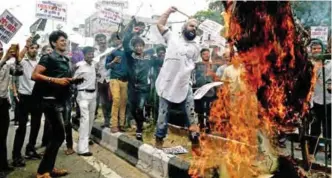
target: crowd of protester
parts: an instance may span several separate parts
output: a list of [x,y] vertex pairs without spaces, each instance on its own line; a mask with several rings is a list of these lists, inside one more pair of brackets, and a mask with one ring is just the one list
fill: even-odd
[[[102,128],[109,128],[111,133],[126,132],[133,118],[136,124],[136,139],[143,142],[144,122],[149,122],[156,125],[155,139],[157,148],[162,148],[167,131],[172,109],[177,107],[183,114],[183,118],[178,118],[190,132],[193,149],[199,149],[199,132],[210,133],[209,112],[213,101],[217,99],[217,88],[212,88],[203,98],[194,101],[193,92],[204,85],[215,81],[232,81],[231,90],[237,90],[241,82],[240,74],[243,69],[240,63],[231,60],[236,53],[234,49],[227,45],[222,53],[213,53],[207,48],[200,48],[195,39],[198,22],[194,19],[190,19],[184,24],[181,35],[175,34],[165,26],[168,18],[177,9],[171,8],[161,16],[157,25],[159,31],[167,45],[158,47],[154,49],[146,49],[144,40],[140,36],[142,29],[139,25],[133,25],[121,36],[115,33],[110,35],[110,39],[107,43],[107,36],[103,34],[95,35],[97,49],[89,45],[81,48],[77,45],[72,45],[72,58],[67,57],[67,34],[59,30],[51,33],[49,37],[49,45],[41,47],[29,38],[21,51],[18,44],[12,44],[5,54],[1,44],[0,49],[0,156],[0,171],[12,170],[7,161],[7,136],[10,120],[9,116],[10,108],[14,114],[12,120],[17,127],[13,143],[12,166],[17,167],[25,167],[25,159],[41,159],[38,171],[37,178],[46,178],[65,175],[69,172],[64,169],[56,169],[54,165],[59,148],[65,139],[67,148],[66,155],[74,154],[72,131],[72,118],[79,126],[79,134],[77,154],[81,156],[92,156],[88,146],[94,143],[90,140],[92,126],[97,116],[98,110],[102,110],[103,118]],[[315,88],[312,107],[316,114],[316,119],[311,126],[310,134],[317,137],[321,134],[322,126],[324,137],[331,138],[331,65],[330,60],[325,60],[325,77],[326,81],[322,81],[321,63],[317,60],[313,60],[313,65],[320,65],[318,72],[318,81]],[[43,115],[45,120],[42,144],[46,149],[44,153],[36,153],[36,142]],[[328,107],[327,118],[329,125],[325,125],[322,89],[322,83],[328,83],[325,100]],[[313,54],[323,53],[324,49],[322,44],[314,41],[309,52]],[[29,119],[29,114],[31,130],[28,143],[25,147],[25,156],[21,155]],[[313,139],[309,141],[310,154],[316,154],[317,139]],[[72,110],[76,112],[72,117]],[[327,127],[329,132],[324,132]],[[108,50],[109,45],[112,50]]]

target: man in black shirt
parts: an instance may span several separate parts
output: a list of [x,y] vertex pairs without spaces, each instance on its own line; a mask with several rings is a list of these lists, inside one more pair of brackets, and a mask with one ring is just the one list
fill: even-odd
[[65,138],[65,131],[64,122],[66,103],[70,98],[70,83],[75,81],[71,78],[70,61],[64,54],[67,44],[67,34],[59,30],[51,33],[49,40],[51,47],[55,50],[51,54],[42,56],[32,75],[32,79],[36,82],[33,94],[40,97],[45,115],[46,119],[50,124],[52,129],[50,138],[51,138],[50,142],[47,146],[44,156],[39,166],[38,171],[37,178],[45,178],[63,176],[69,173],[65,170],[55,169],[54,166],[56,158],[59,148],[62,144]]

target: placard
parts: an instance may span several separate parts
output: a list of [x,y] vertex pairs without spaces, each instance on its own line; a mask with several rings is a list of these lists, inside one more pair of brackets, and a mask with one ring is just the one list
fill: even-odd
[[219,86],[223,84],[223,82],[212,82],[214,83],[209,83],[204,85],[196,90],[194,94],[194,100],[197,100],[201,99],[204,95],[206,95],[208,91],[214,87]]
[[319,39],[325,44],[327,44],[328,36],[328,27],[326,26],[311,26],[311,39]]
[[103,8],[105,9],[100,9],[99,12],[99,23],[102,24],[106,24],[113,23],[117,24],[121,23],[122,19],[122,13],[111,8]]
[[48,19],[42,19],[40,18],[30,26],[30,33],[33,33],[37,31],[44,31],[46,26],[47,20]]
[[207,19],[205,20],[200,24],[198,28],[202,30],[204,31],[202,32],[213,35],[215,34],[219,34],[220,30],[224,27],[222,25],[214,21]]
[[46,0],[44,1],[37,1],[36,4],[36,17],[39,18],[54,20],[65,22],[67,21],[67,6],[65,3],[54,1]]
[[114,8],[115,7],[122,9],[128,9],[128,1],[126,0],[100,0],[102,1],[97,1],[95,4],[96,9],[100,9],[112,7]]
[[175,154],[173,155],[178,154],[184,154],[188,153],[187,149],[186,149],[182,146],[174,146],[176,147],[164,148],[163,147],[163,151],[168,154]]
[[14,36],[17,32],[22,26],[22,23],[7,10],[6,10],[1,14],[0,19],[0,41],[2,41],[7,44]]

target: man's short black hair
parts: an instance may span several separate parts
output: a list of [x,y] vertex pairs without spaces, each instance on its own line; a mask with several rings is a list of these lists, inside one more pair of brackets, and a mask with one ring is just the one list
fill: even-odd
[[200,52],[201,56],[202,54],[202,53],[206,51],[210,52],[210,50],[206,48],[203,48]]
[[82,51],[84,55],[85,55],[90,52],[94,52],[95,49],[93,47],[89,46],[85,47],[84,47]]
[[32,42],[31,47],[35,45],[37,45],[37,49],[41,48],[39,47],[41,46],[37,43],[33,43]]
[[106,35],[102,34],[97,34],[95,37],[95,41],[97,41],[97,39],[102,38],[106,39],[107,38]]
[[58,31],[54,31],[50,34],[49,39],[50,46],[52,47],[53,50],[55,47],[56,46],[53,46],[52,42],[56,43],[56,42],[60,37],[64,37],[66,39],[68,38],[67,34],[64,32],[60,30],[56,30]]
[[158,46],[156,50],[157,54],[158,52],[162,51],[166,52],[166,48],[164,46],[160,46],[159,47]]
[[138,37],[133,39],[132,39],[131,43],[134,48],[135,46],[140,44],[141,45],[145,46],[145,43],[143,39]]

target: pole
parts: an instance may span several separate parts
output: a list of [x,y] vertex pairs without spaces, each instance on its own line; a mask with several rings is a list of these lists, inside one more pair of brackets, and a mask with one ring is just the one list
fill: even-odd
[[[329,125],[328,127],[327,117],[327,113],[326,96],[326,90],[325,79],[326,81],[325,72],[325,58],[322,58],[322,67],[323,83],[323,101],[324,111],[325,127],[325,132],[327,137],[328,133],[328,129]],[[327,155],[328,149],[328,142],[326,139],[324,143],[325,149],[325,167],[328,168],[328,153]]]

